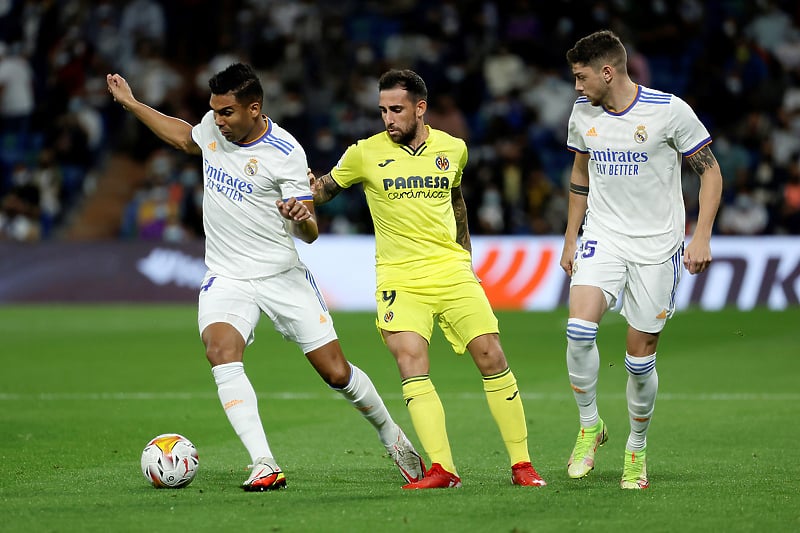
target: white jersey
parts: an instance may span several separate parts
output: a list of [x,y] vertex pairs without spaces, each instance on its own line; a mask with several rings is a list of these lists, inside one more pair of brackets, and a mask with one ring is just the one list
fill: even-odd
[[601,106],[593,106],[586,97],[579,97],[574,104],[568,127],[567,148],[573,151],[589,155],[589,183],[588,206],[583,230],[619,256],[636,263],[655,264],[668,260],[682,245],[685,235],[685,212],[681,183],[682,156],[691,156],[711,142],[711,137],[690,106],[677,96],[638,85],[636,96],[630,106],[619,112],[611,112]]
[[192,130],[192,137],[202,150],[204,181],[203,218],[206,242],[205,249],[205,265],[212,271],[234,279],[256,279],[283,272],[300,264],[294,240],[287,230],[275,202],[280,199],[295,197],[299,200],[312,200],[307,174],[307,159],[303,148],[291,134],[267,118],[267,126],[260,138],[246,144],[228,142],[220,133],[214,122],[213,112],[209,111]]

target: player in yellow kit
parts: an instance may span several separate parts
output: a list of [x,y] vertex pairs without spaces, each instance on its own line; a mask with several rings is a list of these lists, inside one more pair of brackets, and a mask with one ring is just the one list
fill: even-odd
[[546,484],[530,464],[525,416],[517,384],[500,345],[498,321],[472,269],[471,248],[466,209],[460,186],[468,155],[464,141],[424,124],[428,93],[424,81],[411,70],[389,70],[379,80],[379,109],[387,130],[351,145],[331,172],[319,178],[309,173],[315,203],[322,204],[356,183],[362,183],[374,224],[376,240],[376,276],[377,326],[396,361],[401,376],[403,395],[416,431],[432,465],[423,479],[405,484],[404,489],[452,488],[461,486],[448,441],[443,407],[429,375],[428,348],[435,320],[458,355],[468,350],[483,377],[483,386],[491,412],[499,428],[509,455],[514,485],[541,486]]

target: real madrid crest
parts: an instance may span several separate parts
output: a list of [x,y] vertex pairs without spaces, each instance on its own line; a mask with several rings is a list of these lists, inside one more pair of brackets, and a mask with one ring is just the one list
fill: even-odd
[[254,176],[258,171],[258,161],[252,157],[245,166],[244,169],[245,174],[249,176]]
[[447,171],[450,165],[449,160],[445,154],[439,153],[436,157],[435,163],[437,168],[441,171]]
[[642,144],[647,141],[648,135],[646,131],[646,127],[643,125],[638,125],[634,133],[634,139],[638,144]]

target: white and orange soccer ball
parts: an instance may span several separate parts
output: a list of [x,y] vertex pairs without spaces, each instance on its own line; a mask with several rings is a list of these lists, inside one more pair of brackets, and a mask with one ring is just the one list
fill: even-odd
[[193,443],[180,434],[171,433],[157,436],[148,442],[141,455],[141,467],[144,477],[156,488],[181,488],[187,486],[195,478],[199,464],[198,453]]

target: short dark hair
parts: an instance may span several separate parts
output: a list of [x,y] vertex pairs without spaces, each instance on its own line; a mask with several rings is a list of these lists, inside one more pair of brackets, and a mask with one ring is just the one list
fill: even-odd
[[209,84],[212,94],[221,95],[232,93],[238,102],[248,104],[255,101],[262,103],[263,99],[263,89],[259,79],[252,67],[242,63],[234,63],[216,74],[209,80]]
[[625,48],[618,36],[610,30],[601,30],[579,39],[567,53],[566,58],[570,65],[581,64],[596,68],[605,64],[609,64],[618,69],[626,71],[627,55]]
[[423,79],[414,71],[407,69],[393,69],[384,73],[380,78],[378,83],[379,91],[400,87],[406,90],[415,102],[422,100],[427,100],[428,94],[426,85]]

